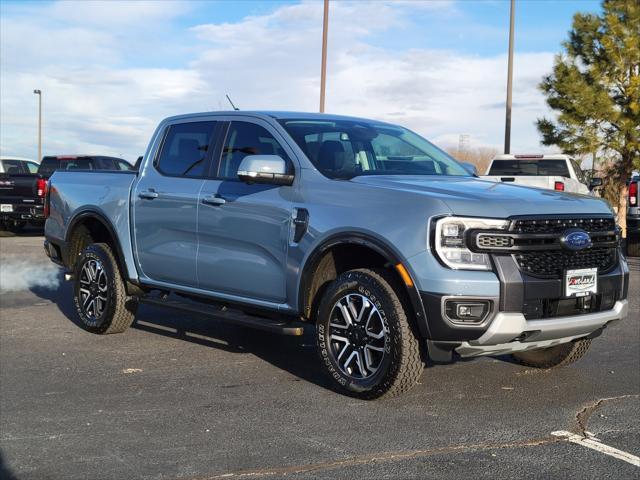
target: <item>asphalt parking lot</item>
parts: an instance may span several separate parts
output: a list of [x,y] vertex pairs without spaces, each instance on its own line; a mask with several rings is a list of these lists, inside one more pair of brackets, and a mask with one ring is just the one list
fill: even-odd
[[[35,479],[108,479],[323,478],[560,478],[640,478],[640,468],[633,464],[633,456],[640,456],[640,260],[631,258],[631,317],[604,332],[581,362],[557,371],[536,371],[511,363],[505,358],[486,358],[427,368],[419,385],[401,398],[371,402],[359,401],[334,393],[318,368],[312,337],[280,337],[146,306],[140,307],[134,327],[121,335],[95,336],[76,326],[70,286],[44,256],[41,237],[34,233],[0,238],[0,272],[3,276],[0,323],[0,478]],[[586,431],[604,444],[628,454],[627,461],[551,434],[560,430],[584,437]]]

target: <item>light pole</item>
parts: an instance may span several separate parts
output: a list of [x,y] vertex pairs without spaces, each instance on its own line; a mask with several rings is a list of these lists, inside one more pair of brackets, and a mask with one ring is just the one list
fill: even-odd
[[38,96],[38,155],[37,160],[40,161],[42,160],[42,93],[40,89],[36,89],[32,92]]
[[328,26],[329,4],[329,0],[324,0],[323,28],[322,45],[321,75],[320,98],[320,107],[319,109],[320,113],[323,113],[325,108],[325,99],[326,77],[327,44]]
[[508,68],[507,93],[506,108],[505,131],[504,153],[509,155],[510,151],[511,123],[512,97],[513,58],[514,26],[515,0],[511,0],[510,5],[510,26],[509,35]]

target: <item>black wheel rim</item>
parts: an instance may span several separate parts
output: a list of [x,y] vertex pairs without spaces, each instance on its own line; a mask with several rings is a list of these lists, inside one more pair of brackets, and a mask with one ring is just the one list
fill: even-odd
[[108,300],[108,279],[103,265],[100,261],[93,259],[89,259],[84,264],[80,272],[79,281],[79,292],[78,290],[79,304],[82,312],[89,323],[97,323],[102,316],[106,308]]
[[388,336],[388,329],[377,307],[363,295],[352,293],[341,297],[335,304],[331,312],[329,327],[329,351],[335,362],[343,374],[358,380],[368,379],[376,373],[382,364],[385,356],[385,349]]

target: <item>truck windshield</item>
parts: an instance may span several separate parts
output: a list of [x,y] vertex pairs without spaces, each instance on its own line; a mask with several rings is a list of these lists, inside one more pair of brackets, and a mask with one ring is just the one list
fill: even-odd
[[423,138],[405,128],[381,123],[350,120],[283,119],[279,121],[318,170],[326,176],[333,179],[348,179],[362,175],[443,175],[470,176],[469,172],[444,152]]
[[555,176],[570,177],[566,160],[559,160],[541,159],[539,160],[494,160],[490,168],[488,175],[494,176],[495,175],[532,176]]

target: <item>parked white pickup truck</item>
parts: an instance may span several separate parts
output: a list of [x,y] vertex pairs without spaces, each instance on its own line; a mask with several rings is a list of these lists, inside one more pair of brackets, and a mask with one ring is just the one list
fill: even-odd
[[590,194],[597,187],[603,184],[602,179],[596,177],[589,179],[572,157],[563,154],[545,155],[505,155],[497,155],[491,162],[483,179],[499,182],[506,182],[520,185],[575,193]]

